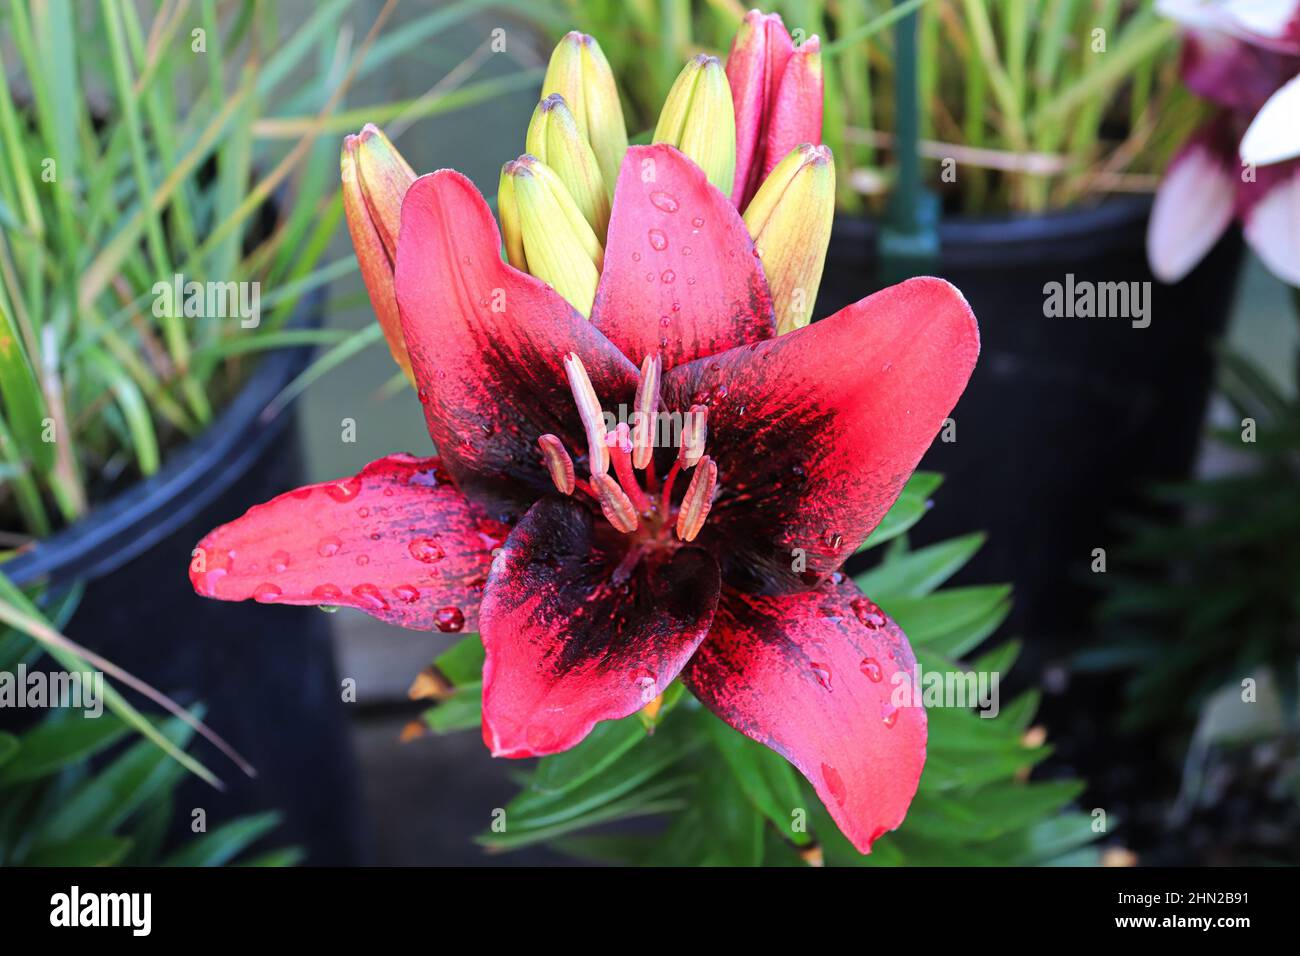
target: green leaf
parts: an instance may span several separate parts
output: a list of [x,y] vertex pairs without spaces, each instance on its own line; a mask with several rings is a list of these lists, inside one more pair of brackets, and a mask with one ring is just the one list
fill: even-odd
[[58,719],[47,719],[19,737],[20,750],[0,768],[0,787],[36,779],[58,772],[66,766],[79,762],[106,748],[126,734],[127,728],[121,720],[108,713],[92,719],[70,712]]
[[0,731],[0,766],[2,766],[19,752],[20,748],[20,742],[18,738],[11,734]]
[[646,732],[635,716],[598,723],[589,735],[577,746],[565,752],[542,758],[531,780],[530,788],[533,792],[551,797],[560,795],[579,786],[602,772],[633,747],[648,739]]
[[[139,807],[157,794],[169,792],[180,778],[184,770],[151,741],[142,740],[131,747],[108,766],[89,776],[68,794],[42,826],[37,838],[38,845],[62,843],[97,832],[110,833]],[[192,736],[194,730],[178,719],[164,721],[159,730],[178,747],[184,748]]]
[[942,475],[928,472],[916,472],[911,477],[898,498],[877,527],[857,550],[864,551],[890,540],[907,531],[921,519],[928,509],[930,496],[942,483]]
[[451,682],[456,685],[481,682],[482,669],[485,659],[485,650],[479,634],[471,634],[461,639],[435,659],[434,666]]
[[224,865],[257,840],[275,828],[280,823],[280,815],[274,811],[235,819],[195,839],[163,861],[162,866],[191,867],[207,867]]
[[733,729],[722,721],[710,715],[706,723],[712,740],[743,794],[775,827],[785,837],[800,845],[807,845],[812,840],[807,832],[797,832],[792,829],[796,810],[805,807],[796,771],[783,757]]
[[888,557],[876,568],[857,576],[855,580],[861,590],[878,601],[901,597],[920,597],[928,594],[963,567],[985,542],[986,536],[982,533],[976,533],[952,539],[897,557]]
[[980,643],[998,627],[1009,612],[1011,589],[1009,585],[988,585],[949,589],[918,598],[891,599],[885,609],[902,628],[914,646],[923,647],[951,658],[957,658]]
[[36,849],[22,861],[25,866],[95,867],[106,867],[115,865],[127,855],[133,843],[129,838],[112,836],[99,836],[44,846]]

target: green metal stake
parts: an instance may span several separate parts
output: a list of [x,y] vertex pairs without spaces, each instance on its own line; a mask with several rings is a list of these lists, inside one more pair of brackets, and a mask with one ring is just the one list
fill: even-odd
[[919,149],[920,121],[916,38],[918,13],[912,12],[900,19],[895,27],[896,71],[896,181],[888,204],[886,219],[878,235],[878,277],[882,285],[889,285],[917,275],[932,272],[939,253],[938,225],[940,204],[937,197],[922,186]]

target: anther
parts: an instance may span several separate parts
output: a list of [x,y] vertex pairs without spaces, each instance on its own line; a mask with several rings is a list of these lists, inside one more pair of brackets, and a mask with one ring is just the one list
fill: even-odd
[[658,410],[662,361],[658,354],[645,356],[641,370],[641,376],[636,392],[634,406],[635,420],[633,463],[637,469],[645,469],[653,459],[653,448],[655,417]]
[[544,458],[545,465],[556,488],[565,495],[571,495],[575,488],[575,468],[571,458],[560,439],[552,434],[544,434],[537,440]]
[[686,468],[692,468],[702,457],[707,437],[708,408],[704,405],[692,405],[683,422],[679,459]]
[[677,517],[676,532],[679,539],[688,542],[693,541],[702,527],[710,510],[717,479],[717,464],[706,454],[700,460],[685,494]]
[[565,369],[578,411],[586,433],[590,471],[593,476],[606,474],[608,468],[608,452],[606,446],[606,430],[601,406],[581,359],[573,352],[564,358]]
[[612,526],[622,533],[629,533],[636,530],[639,524],[636,510],[629,498],[616,481],[607,474],[593,474],[591,482],[603,513]]

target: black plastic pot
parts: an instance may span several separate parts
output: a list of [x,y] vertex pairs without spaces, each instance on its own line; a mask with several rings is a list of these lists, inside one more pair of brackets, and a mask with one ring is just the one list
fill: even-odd
[[[933,271],[960,287],[980,320],[982,354],[968,388],[954,412],[956,442],[936,441],[920,466],[947,474],[933,511],[913,532],[917,544],[985,528],[990,541],[960,579],[971,582],[1013,581],[1017,598],[1007,632],[1025,636],[1027,658],[1041,662],[1073,646],[1087,631],[1096,594],[1091,569],[1093,548],[1113,549],[1121,542],[1116,516],[1149,509],[1149,483],[1186,476],[1196,453],[1213,372],[1212,345],[1226,325],[1241,257],[1241,237],[1230,232],[1186,280],[1169,287],[1152,279],[1144,249],[1149,199],[1114,200],[1090,209],[1018,218],[946,221],[941,227],[941,253]],[[840,222],[832,237],[817,311],[827,315],[876,287],[875,224],[862,220]],[[1046,317],[1045,284],[1066,282],[1070,273],[1076,282],[1150,282],[1150,326],[1135,329],[1131,318]]]
[[[284,607],[272,616],[255,604],[225,604],[200,598],[191,590],[187,573],[192,548],[205,532],[305,480],[296,419],[290,410],[268,416],[267,405],[307,364],[311,350],[298,348],[267,353],[237,397],[200,437],[173,452],[157,474],[100,506],[83,519],[4,567],[18,585],[46,584],[54,591],[80,580],[86,589],[65,633],[183,703],[203,702],[208,724],[253,763],[260,774],[252,780],[203,741],[193,751],[225,781],[224,794],[191,776],[179,789],[173,826],[177,836],[189,836],[192,809],[204,808],[209,831],[231,816],[278,809],[284,822],[268,839],[269,846],[303,846],[311,863],[343,865],[360,861],[362,840],[359,790],[326,616],[314,609]],[[320,325],[323,297],[305,303],[301,324]]]

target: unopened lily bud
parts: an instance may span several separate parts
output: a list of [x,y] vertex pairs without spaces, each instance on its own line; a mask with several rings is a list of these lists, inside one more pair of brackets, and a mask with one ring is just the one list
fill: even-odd
[[701,54],[693,58],[679,74],[664,103],[653,138],[653,142],[673,145],[699,165],[711,182],[727,195],[732,190],[736,160],[736,132],[734,108],[725,70],[718,58]]
[[393,145],[377,127],[367,124],[359,134],[345,136],[340,161],[344,212],[364,283],[393,358],[411,383],[415,382],[400,323],[393,277],[402,200],[407,190],[416,177],[413,171]]
[[796,48],[779,15],[750,10],[736,33],[727,60],[726,70],[733,96],[737,130],[737,159],[732,198],[738,208],[744,210],[764,178],[797,143],[820,141],[823,115],[823,81],[819,39],[813,35]]
[[528,128],[525,150],[554,170],[567,189],[599,240],[604,242],[610,213],[610,196],[606,189],[600,168],[593,150],[578,128],[575,118],[561,94],[552,94],[538,103]]
[[574,31],[562,38],[552,54],[543,82],[542,97],[558,93],[563,97],[573,115],[579,130],[589,143],[597,159],[607,193],[612,197],[619,169],[628,144],[625,123],[612,71],[598,43],[590,36]]
[[603,260],[603,249],[593,230],[555,172],[533,156],[526,154],[503,166],[498,193],[498,207],[508,258],[512,265],[548,283],[584,316],[589,318]]
[[807,325],[811,318],[822,274],[833,218],[835,194],[835,173],[832,155],[828,147],[804,144],[797,147],[773,169],[746,210],[743,218],[759,254],[772,296],[778,335]]

